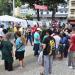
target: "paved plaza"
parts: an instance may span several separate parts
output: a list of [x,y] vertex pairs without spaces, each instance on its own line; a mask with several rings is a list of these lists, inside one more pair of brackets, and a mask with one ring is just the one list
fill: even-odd
[[[24,58],[25,63],[24,68],[20,70],[18,66],[18,60],[15,60],[14,63],[14,71],[10,72],[4,70],[4,67],[2,62],[4,61],[0,60],[0,75],[40,75],[40,67],[37,62],[37,58],[33,56],[33,50],[31,49],[34,49],[30,46],[28,46],[26,47],[26,51],[25,60]],[[62,61],[56,60],[53,61],[53,71],[51,75],[75,75],[75,70],[71,69],[67,66],[67,60],[65,57]]]

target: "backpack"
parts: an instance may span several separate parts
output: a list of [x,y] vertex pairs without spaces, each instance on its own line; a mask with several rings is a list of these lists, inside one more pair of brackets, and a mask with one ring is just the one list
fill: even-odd
[[55,39],[52,37],[49,42],[49,55],[52,55],[54,50],[55,50]]

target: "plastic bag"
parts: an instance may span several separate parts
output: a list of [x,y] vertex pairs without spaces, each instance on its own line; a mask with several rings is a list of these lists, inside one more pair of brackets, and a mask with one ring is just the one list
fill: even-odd
[[38,64],[41,65],[43,61],[43,51],[41,51],[38,58]]

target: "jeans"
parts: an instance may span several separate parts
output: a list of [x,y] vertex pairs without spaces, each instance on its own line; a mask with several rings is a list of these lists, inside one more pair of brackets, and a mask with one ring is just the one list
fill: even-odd
[[33,47],[34,52],[34,56],[39,55],[39,48],[40,50],[39,46],[40,48],[40,44],[34,44],[34,49]]
[[44,55],[44,75],[49,75],[47,74],[52,73],[52,56],[46,55]]
[[30,42],[32,46],[32,36],[27,36],[26,44],[27,44],[29,39]]

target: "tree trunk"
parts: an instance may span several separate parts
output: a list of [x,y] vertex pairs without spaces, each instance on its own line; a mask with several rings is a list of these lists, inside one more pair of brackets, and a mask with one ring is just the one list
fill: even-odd
[[56,19],[55,18],[56,10],[57,9],[53,8],[52,15],[52,20]]
[[39,9],[37,9],[37,20],[40,21],[39,13]]
[[[40,21],[39,13],[39,9],[37,9],[37,20]],[[37,0],[36,4],[37,3],[38,6],[39,4],[39,0]]]
[[[52,23],[55,21],[55,16],[57,9],[57,4],[58,3],[54,4],[52,14]],[[53,26],[54,25],[52,25],[52,26]]]

